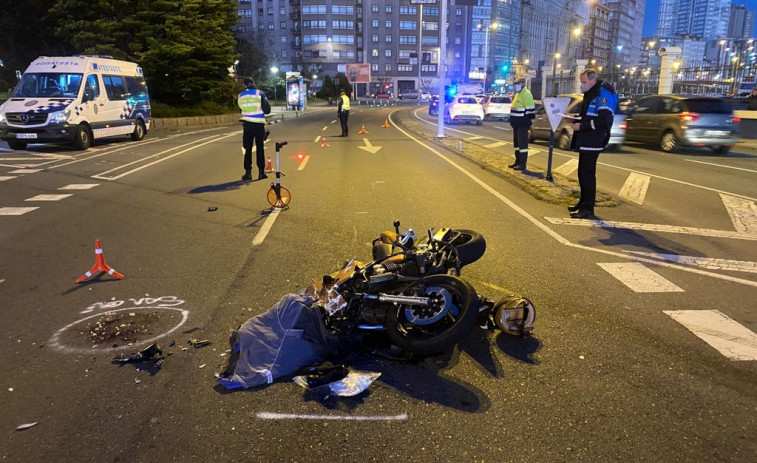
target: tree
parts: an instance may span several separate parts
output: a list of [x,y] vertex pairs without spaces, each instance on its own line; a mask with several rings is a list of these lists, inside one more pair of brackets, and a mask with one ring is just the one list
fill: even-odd
[[59,55],[69,55],[73,50],[54,36],[54,24],[44,20],[47,11],[55,4],[56,0],[0,0],[0,53],[0,58],[4,63],[4,68],[10,70],[12,76],[14,70],[24,70],[32,60],[42,55],[54,56]]
[[72,45],[82,54],[106,54],[140,63],[143,68],[152,97],[160,102],[181,105],[197,103],[220,85],[227,85],[228,69],[235,60],[234,49],[235,42],[231,30],[237,21],[235,0],[58,0],[47,17],[56,19],[56,35]]

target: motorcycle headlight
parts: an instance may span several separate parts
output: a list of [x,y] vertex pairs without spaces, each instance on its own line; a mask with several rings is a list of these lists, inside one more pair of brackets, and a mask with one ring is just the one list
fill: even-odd
[[51,114],[50,121],[52,123],[65,123],[67,120],[70,113],[69,109],[62,111],[58,111]]

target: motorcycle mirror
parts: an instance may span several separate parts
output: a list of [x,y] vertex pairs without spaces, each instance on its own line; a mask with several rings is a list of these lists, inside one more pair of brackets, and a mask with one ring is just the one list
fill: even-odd
[[399,220],[395,220],[393,224],[395,228],[395,232],[398,238],[399,238],[399,230],[400,222]]

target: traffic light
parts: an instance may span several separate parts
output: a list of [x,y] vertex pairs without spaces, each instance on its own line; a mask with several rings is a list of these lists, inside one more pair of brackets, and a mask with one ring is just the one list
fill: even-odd
[[501,68],[503,73],[506,74],[509,72],[510,68],[510,63],[508,62],[504,62]]

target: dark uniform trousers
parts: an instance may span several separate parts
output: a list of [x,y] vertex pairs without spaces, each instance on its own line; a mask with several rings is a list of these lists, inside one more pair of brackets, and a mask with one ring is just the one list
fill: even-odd
[[578,177],[581,195],[579,203],[581,204],[583,209],[593,211],[595,203],[596,189],[596,167],[600,150],[594,151],[583,151],[579,150]]
[[262,172],[265,168],[264,150],[265,124],[252,122],[244,121],[243,126],[244,170],[248,171],[252,169],[252,147],[254,142],[256,149],[256,162],[258,169]]
[[348,134],[348,125],[347,123],[349,115],[349,110],[343,110],[339,113],[340,125],[341,123],[342,136],[347,136]]

